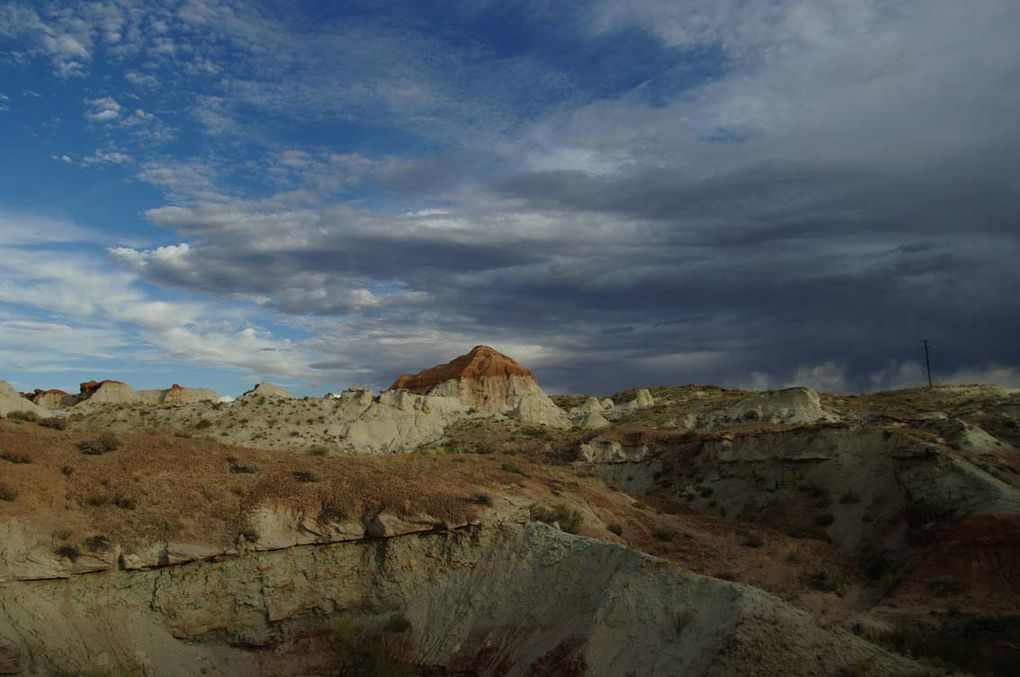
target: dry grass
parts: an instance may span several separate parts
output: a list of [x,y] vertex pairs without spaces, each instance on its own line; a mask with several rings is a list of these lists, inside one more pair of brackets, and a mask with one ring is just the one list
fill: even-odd
[[34,412],[24,411],[11,411],[5,417],[10,420],[29,422],[38,422],[40,419],[39,415]]
[[579,443],[595,436],[592,432],[573,430],[562,430],[540,426],[522,426],[511,421],[475,420],[457,423],[448,428],[441,449],[454,453],[489,454],[503,454],[523,457],[538,462],[558,462],[574,460]]
[[[4,422],[0,424],[0,446],[13,455],[32,458],[33,463],[13,465],[4,475],[6,491],[12,498],[0,510],[0,517],[23,517],[45,529],[104,534],[113,542],[134,546],[164,540],[228,545],[244,527],[245,515],[266,502],[323,508],[357,519],[385,511],[403,515],[425,513],[454,523],[474,516],[483,504],[469,499],[483,490],[492,495],[508,475],[499,468],[508,458],[501,456],[475,456],[470,464],[457,457],[431,454],[371,456],[350,455],[326,457],[256,450],[224,445],[209,439],[146,434],[122,436],[117,452],[98,455],[82,454],[77,447],[90,436]],[[124,510],[131,510],[131,520],[124,520]]]
[[[479,517],[484,510],[527,516],[529,504],[563,513],[569,529],[588,536],[629,544],[706,574],[730,569],[738,580],[765,586],[795,598],[797,581],[811,569],[839,570],[832,547],[819,542],[803,543],[762,527],[712,517],[662,512],[562,465],[549,465],[522,455],[426,453],[376,456],[358,455],[324,456],[256,450],[221,444],[209,439],[146,434],[122,435],[118,451],[93,457],[76,449],[84,434],[0,422],[0,446],[32,456],[32,464],[12,465],[4,477],[5,487],[17,500],[0,502],[0,519],[19,518],[55,535],[54,540],[83,551],[94,551],[96,544],[136,547],[169,541],[231,547],[246,528],[246,515],[266,503],[312,508],[319,513],[356,520],[385,511],[407,516],[424,513],[455,523]],[[742,545],[752,533],[765,544],[753,549]],[[789,551],[799,553],[797,565],[786,562]],[[252,472],[230,472],[236,465],[251,468]],[[655,537],[665,533],[673,535],[667,540]]]
[[845,414],[870,417],[881,416],[909,420],[922,413],[940,411],[955,417],[966,417],[1008,397],[1002,389],[991,386],[943,386],[932,388],[917,388],[847,396],[822,395],[822,404]]

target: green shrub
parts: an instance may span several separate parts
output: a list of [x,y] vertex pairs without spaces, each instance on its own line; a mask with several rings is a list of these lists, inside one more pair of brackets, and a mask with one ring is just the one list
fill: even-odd
[[6,414],[6,419],[29,422],[37,422],[41,419],[35,412],[27,411],[13,411]]
[[318,477],[313,471],[295,471],[293,474],[294,479],[299,482],[306,483],[312,483],[320,481]]
[[653,537],[660,541],[666,542],[675,540],[676,534],[673,530],[669,529],[657,529],[652,532]]
[[11,502],[17,498],[18,492],[14,489],[5,483],[0,482],[0,501]]
[[471,496],[468,501],[477,505],[488,506],[493,506],[493,499],[491,495],[485,492],[477,492]]
[[66,430],[67,426],[67,420],[62,417],[49,417],[39,421],[40,426],[56,430]]
[[577,533],[582,521],[582,515],[577,511],[562,503],[560,503],[550,509],[537,505],[533,505],[529,510],[530,517],[534,520],[550,524],[557,524],[561,530],[570,533]]
[[103,535],[95,535],[86,539],[84,543],[87,549],[92,552],[102,553],[107,552],[110,548],[110,543],[108,538]]
[[764,546],[764,541],[759,535],[752,533],[744,533],[744,539],[741,544],[742,546],[752,548],[758,548]]
[[119,508],[127,510],[133,510],[136,506],[136,500],[130,497],[127,497],[120,494],[115,494],[110,501]]
[[94,440],[86,440],[79,443],[79,448],[83,453],[91,455],[98,455],[113,451],[119,448],[120,442],[117,436],[111,431],[104,431]]
[[54,554],[64,558],[69,559],[73,564],[80,556],[80,551],[72,545],[64,544],[54,550]]
[[393,614],[381,628],[383,632],[400,633],[404,633],[412,629],[412,624],[406,616],[402,614]]
[[607,529],[612,533],[617,536],[622,536],[623,528],[620,524],[616,523],[612,523],[607,525]]
[[196,430],[203,430],[208,428],[213,425],[212,421],[208,420],[209,419],[201,418],[195,425]]
[[510,462],[506,462],[501,465],[501,469],[506,472],[524,475],[524,471],[517,465]]
[[4,450],[0,450],[0,459],[15,464],[27,464],[31,462],[31,459],[26,455],[19,452]]
[[234,456],[227,456],[226,461],[228,462],[229,472],[235,474],[252,474],[257,472],[258,468],[255,466],[249,466],[241,464],[238,458]]
[[331,628],[334,640],[340,649],[347,650],[351,650],[357,648],[359,644],[359,637],[361,633],[361,626],[356,620],[348,616],[341,616],[331,621]]
[[826,592],[835,592],[841,595],[845,590],[847,586],[847,580],[838,572],[831,574],[823,571],[814,573],[809,575],[807,580],[810,587],[815,590]]

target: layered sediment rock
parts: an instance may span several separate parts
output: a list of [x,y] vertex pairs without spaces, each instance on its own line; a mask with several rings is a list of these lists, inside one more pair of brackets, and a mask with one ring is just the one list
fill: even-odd
[[871,675],[913,674],[919,666],[835,628],[820,626],[813,617],[760,590],[698,575],[629,548],[565,534],[544,524],[505,521],[494,525],[408,537],[250,553],[242,557],[105,576],[78,576],[69,581],[17,582],[0,588],[0,643],[5,661],[32,675],[70,669],[79,672],[136,672],[153,675],[230,674],[311,674],[344,665],[350,647],[374,646],[386,658],[433,674],[744,675],[839,675],[865,663]]
[[160,403],[170,405],[180,405],[206,401],[211,402],[216,402],[219,398],[219,394],[211,389],[203,388],[189,388],[183,387],[177,384],[173,384],[170,389],[161,392],[161,398]]
[[522,367],[511,358],[487,346],[477,346],[469,352],[447,363],[434,366],[414,374],[404,374],[396,379],[390,389],[409,391],[413,393],[435,397],[455,397],[470,407],[482,412],[506,414],[528,422],[560,427],[569,427],[569,421],[565,413],[554,404],[542,390],[529,370]]

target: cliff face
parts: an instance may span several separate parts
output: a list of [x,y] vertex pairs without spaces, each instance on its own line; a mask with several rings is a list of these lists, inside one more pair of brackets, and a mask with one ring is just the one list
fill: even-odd
[[54,669],[134,671],[152,675],[234,674],[304,674],[351,669],[369,659],[407,665],[436,674],[672,675],[677,674],[834,674],[866,662],[872,674],[910,674],[916,666],[841,631],[817,625],[810,616],[761,591],[697,575],[628,548],[566,534],[544,524],[506,521],[492,525],[431,534],[244,554],[218,562],[202,562],[145,571],[75,577],[69,581],[22,581],[0,587],[0,647],[24,674],[47,674]]
[[33,413],[39,416],[48,416],[50,411],[34,403],[25,397],[7,383],[0,380],[0,416],[4,416],[12,412],[22,412]]

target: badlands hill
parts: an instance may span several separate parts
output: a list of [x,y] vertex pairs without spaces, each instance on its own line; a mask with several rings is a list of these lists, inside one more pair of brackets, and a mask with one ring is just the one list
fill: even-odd
[[544,393],[530,372],[519,365],[511,358],[487,346],[476,346],[470,352],[447,363],[435,366],[413,375],[405,374],[396,379],[389,390],[405,390],[425,396],[457,398],[474,409],[488,413],[504,413],[522,420],[558,427],[569,427],[566,416]]
[[529,371],[491,348],[480,346],[450,362],[399,378],[382,394],[355,387],[324,398],[301,398],[264,383],[230,403],[197,388],[139,392],[113,380],[83,385],[75,396],[0,388],[0,538],[0,674],[737,675],[1014,675],[1020,641],[1020,397],[990,386],[951,387],[836,397],[804,388],[752,393],[701,386],[638,389],[610,395],[545,395]]
[[58,389],[36,389],[30,393],[21,393],[22,398],[39,407],[58,412],[76,407],[78,412],[101,404],[128,404],[132,403],[173,405],[217,401],[220,396],[214,391],[202,388],[185,388],[175,383],[167,389],[136,391],[126,384],[117,380],[107,379],[100,381],[91,381],[80,383],[78,394],[71,394]]

